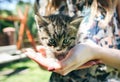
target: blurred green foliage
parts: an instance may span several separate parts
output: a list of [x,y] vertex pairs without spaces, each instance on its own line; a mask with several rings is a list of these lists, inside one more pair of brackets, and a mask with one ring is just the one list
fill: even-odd
[[25,59],[23,60],[17,61],[6,64],[3,66],[1,67],[0,65],[0,82],[48,82],[51,74],[51,72],[46,71],[39,67],[36,63],[31,60],[27,59]]
[[[6,17],[9,16],[18,16],[17,9],[20,8],[24,14],[25,8],[25,6],[28,5],[29,7],[29,12],[27,20],[28,20],[27,23],[27,27],[28,25],[29,29],[34,37],[38,36],[37,35],[37,31],[36,26],[34,20],[34,9],[33,11],[34,7],[33,9],[33,4],[29,2],[25,2],[20,0],[18,0],[18,2],[16,6],[15,10],[0,10],[0,16]],[[16,22],[5,20],[0,20],[0,33],[2,33],[2,30],[7,27],[12,27],[16,28],[14,24]],[[16,33],[20,30],[18,28]],[[19,28],[19,23],[17,23],[18,25]]]
[[[4,28],[9,26],[10,27],[14,27],[14,22],[13,21],[5,20],[0,20],[0,34]],[[0,10],[0,16],[6,17],[10,15],[14,15],[13,14],[11,11],[5,10]]]

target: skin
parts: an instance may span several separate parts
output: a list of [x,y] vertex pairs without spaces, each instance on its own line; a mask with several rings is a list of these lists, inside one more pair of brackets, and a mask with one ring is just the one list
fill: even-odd
[[[52,61],[46,58],[40,53],[36,55],[36,54],[27,53],[27,56],[43,67],[48,70],[51,71],[57,72],[58,73],[62,75],[65,75],[74,70],[79,69],[87,68],[94,65],[99,63],[103,63],[117,69],[120,69],[120,50],[115,49],[103,48],[99,46],[98,46],[95,44],[82,43],[77,45],[73,48],[72,48],[64,59],[60,61],[51,63],[49,63],[50,61],[53,62]],[[91,61],[90,60],[94,60],[96,61]],[[90,61],[91,62],[87,62],[89,61]],[[44,64],[43,62],[44,60]]]
[[[62,62],[61,60],[62,69],[54,71],[59,73],[61,73],[59,74],[65,75],[69,73],[71,71],[77,69],[85,68],[83,64],[84,64],[89,61],[92,60],[96,60],[96,59],[101,61],[103,63],[119,70],[120,70],[120,50],[114,49],[104,48],[97,46],[95,46],[87,44],[80,44],[76,46],[70,51],[70,52],[65,59],[64,58]],[[90,67],[90,64],[87,65],[89,66],[85,65],[87,66],[85,67]],[[94,63],[91,63],[91,67],[92,65]],[[77,59],[77,63],[76,61]]]
[[[115,49],[113,49],[103,48],[95,45],[91,45],[87,43],[83,43],[85,44],[80,44],[75,46],[74,48],[70,50],[66,57],[62,60],[57,62],[50,63],[48,63],[52,61],[50,60],[49,59],[44,57],[41,52],[37,53],[37,54],[35,53],[28,53],[28,52],[32,52],[30,51],[28,49],[27,51],[26,55],[41,66],[48,70],[53,71],[59,73],[63,75],[65,75],[71,71],[73,70],[86,68],[90,67],[99,63],[103,63],[108,65],[114,68],[120,69],[120,51]],[[107,22],[110,22],[108,21],[107,20],[110,19],[111,19],[112,16],[110,15],[113,15],[113,8],[109,8],[105,11],[110,11],[112,12],[107,12],[106,18],[105,18],[106,20]],[[118,16],[119,22],[120,20],[120,4],[119,6],[120,0],[117,1],[119,1],[117,5],[117,10]],[[92,6],[93,7],[93,11],[91,12],[95,13],[97,9],[97,6],[96,1],[94,4],[96,5]],[[94,60],[95,61],[90,61],[90,60]],[[105,25],[101,27],[107,26]],[[107,24],[108,24],[108,23],[104,23]],[[102,25],[104,24],[99,24]],[[54,65],[52,64],[54,63]],[[93,16],[94,18],[94,15]],[[35,51],[32,51],[33,52]],[[91,62],[88,62],[89,61]]]

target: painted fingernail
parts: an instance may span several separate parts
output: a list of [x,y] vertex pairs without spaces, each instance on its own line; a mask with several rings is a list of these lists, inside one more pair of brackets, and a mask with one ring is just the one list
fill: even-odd
[[54,71],[56,69],[54,67],[50,67],[49,66],[48,71]]

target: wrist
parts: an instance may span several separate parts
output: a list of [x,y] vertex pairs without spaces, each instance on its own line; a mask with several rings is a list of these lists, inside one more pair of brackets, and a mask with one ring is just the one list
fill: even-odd
[[96,53],[95,57],[102,61],[103,63],[110,66],[115,68],[120,69],[120,62],[119,64],[120,60],[120,50],[107,48],[100,47],[96,47],[96,50],[95,48]]
[[101,47],[97,45],[89,45],[90,50],[92,54],[90,54],[94,57],[92,58],[95,59],[102,60],[102,59],[104,55],[102,53],[102,47]]

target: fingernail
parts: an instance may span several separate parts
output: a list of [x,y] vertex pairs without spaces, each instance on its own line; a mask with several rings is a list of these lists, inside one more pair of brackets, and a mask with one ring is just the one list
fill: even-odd
[[54,67],[50,67],[49,66],[48,71],[54,71],[56,69]]

